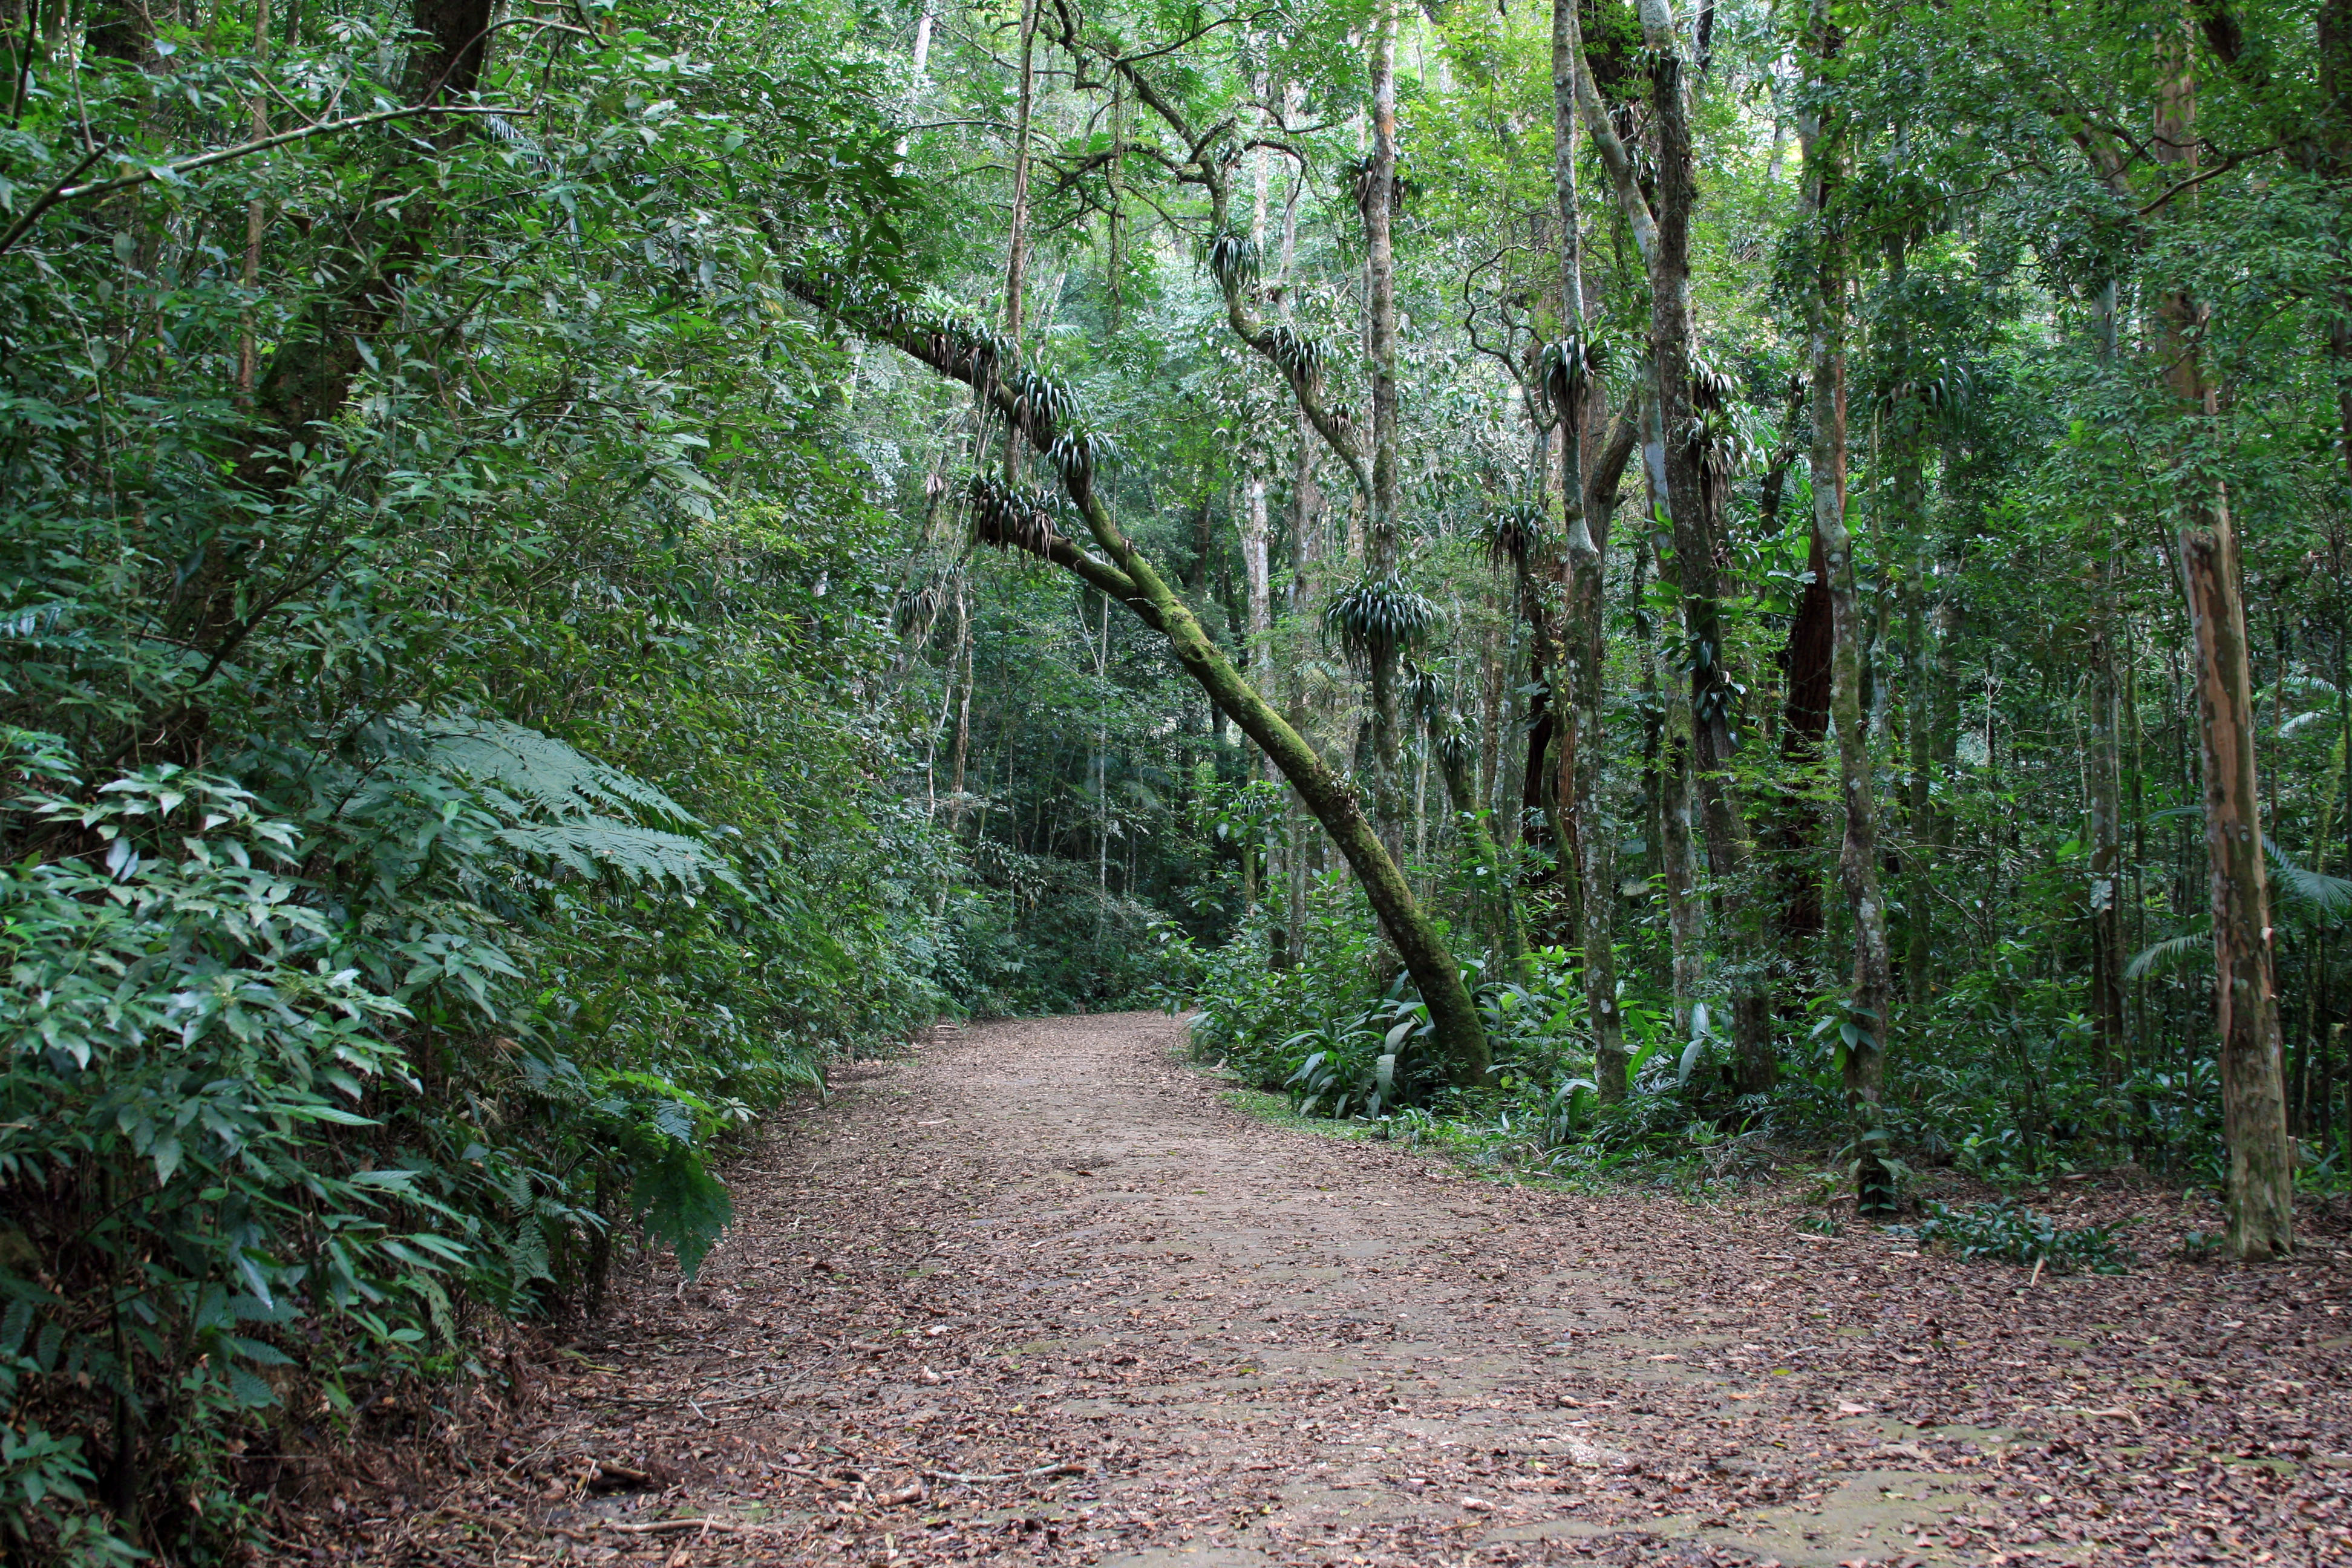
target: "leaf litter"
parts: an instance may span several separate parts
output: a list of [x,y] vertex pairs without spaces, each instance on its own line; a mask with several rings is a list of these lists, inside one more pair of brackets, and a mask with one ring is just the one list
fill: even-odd
[[[1633,1191],[1590,1195],[1485,1181],[1390,1144],[1330,1140],[1253,1119],[1180,1059],[1181,1025],[1149,1014],[1016,1021],[937,1032],[908,1057],[842,1074],[831,1102],[782,1125],[730,1173],[739,1221],[688,1284],[666,1258],[630,1272],[581,1341],[541,1347],[522,1377],[530,1403],[450,1441],[439,1475],[362,1455],[332,1507],[281,1521],[288,1560],[399,1564],[1065,1563],[1147,1565],[1538,1563],[1870,1564],[2352,1562],[2352,1438],[2345,1378],[2352,1323],[2344,1215],[2308,1215],[2300,1261],[2256,1269],[2152,1258],[2125,1275],[2042,1275],[1928,1252],[1897,1234],[1801,1234],[1787,1191],[1759,1189],[1710,1204]],[[2158,1211],[2124,1189],[2080,1194],[2075,1216],[2110,1224]]]

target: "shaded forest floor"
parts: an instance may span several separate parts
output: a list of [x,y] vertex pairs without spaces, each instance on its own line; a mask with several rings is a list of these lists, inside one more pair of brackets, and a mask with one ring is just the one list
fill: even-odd
[[[1152,1014],[942,1029],[908,1058],[859,1067],[830,1104],[780,1128],[733,1173],[739,1222],[688,1287],[665,1264],[625,1281],[585,1337],[536,1362],[530,1405],[474,1440],[479,1468],[428,1483],[394,1454],[286,1544],[292,1559],[478,1565],[557,1561],[701,1564],[1023,1561],[1208,1565],[1612,1562],[1749,1563],[2352,1563],[2352,1261],[2343,1224],[2315,1215],[2301,1262],[2254,1270],[2152,1258],[2126,1278],[2058,1278],[1927,1255],[1883,1234],[1801,1235],[1787,1192],[1759,1189],[1710,1206],[1664,1194],[1580,1195],[1481,1182],[1405,1150],[1268,1126],[1176,1058],[1181,1026]],[[2108,1190],[2099,1218],[2135,1206]]]

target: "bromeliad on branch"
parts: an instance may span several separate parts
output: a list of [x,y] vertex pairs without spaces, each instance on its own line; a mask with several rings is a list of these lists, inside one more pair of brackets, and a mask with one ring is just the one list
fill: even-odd
[[[920,312],[900,300],[803,275],[787,284],[800,299],[971,387],[985,411],[1004,421],[1009,436],[1048,456],[1061,478],[1067,516],[1083,525],[1096,550],[1087,551],[1058,530],[1061,510],[1045,504],[1035,491],[982,480],[972,487],[976,537],[982,542],[1023,550],[1068,570],[1124,605],[1167,639],[1177,660],[1277,767],[1347,859],[1430,1012],[1435,1046],[1454,1082],[1467,1086],[1484,1083],[1491,1063],[1484,1028],[1459,963],[1367,818],[1355,791],[1244,677],[1182,599],[1126,535],[1095,484],[1110,443],[1078,427],[1075,401],[1059,386],[1024,373],[1012,346],[964,323]],[[1366,599],[1368,634],[1398,649],[1435,625],[1434,607],[1400,587],[1382,584]]]

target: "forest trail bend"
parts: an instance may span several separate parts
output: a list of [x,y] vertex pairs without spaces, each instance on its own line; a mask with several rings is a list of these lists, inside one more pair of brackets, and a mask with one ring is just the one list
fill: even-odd
[[[2111,1442],[2154,1458],[2150,1391],[2055,1352],[2055,1381],[1953,1346],[2082,1331],[2095,1317],[2150,1308],[2110,1300],[2137,1281],[2049,1281],[2030,1296],[1947,1289],[1959,1264],[1902,1256],[1885,1237],[1800,1237],[1782,1203],[1707,1209],[1668,1196],[1579,1195],[1486,1184],[1411,1152],[1267,1125],[1228,1104],[1223,1084],[1180,1063],[1181,1024],[1149,1014],[1007,1022],[938,1032],[911,1056],[845,1073],[832,1103],[795,1121],[733,1171],[739,1220],[693,1283],[640,1278],[541,1388],[536,1428],[508,1448],[511,1470],[396,1532],[421,1562],[898,1563],[1017,1560],[1134,1564],[1398,1563],[1551,1561],[1979,1563],[2032,1541],[2042,1562],[2152,1561],[2168,1545],[2315,1563],[2330,1520],[2342,1523],[2341,1472],[2284,1465],[2247,1489],[2152,1495],[2111,1473],[2057,1503],[2048,1479]],[[2340,1379],[2326,1415],[2342,1447]]]

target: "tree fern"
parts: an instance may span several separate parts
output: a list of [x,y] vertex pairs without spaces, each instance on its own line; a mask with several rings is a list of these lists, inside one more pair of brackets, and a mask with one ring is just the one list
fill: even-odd
[[741,885],[731,867],[701,840],[675,832],[648,828],[606,817],[590,816],[509,826],[494,835],[498,840],[532,858],[551,862],[586,878],[614,873],[635,881],[672,881],[689,886],[715,880],[740,889]]
[[655,784],[588,756],[558,739],[503,720],[471,716],[426,716],[411,708],[389,727],[415,767],[472,784],[483,804],[504,823],[493,839],[536,862],[585,878],[606,876],[692,887],[713,881],[742,888],[727,859],[689,829],[702,826],[695,816]]
[[536,812],[558,817],[611,815],[680,826],[700,826],[692,814],[654,784],[597,761],[545,734],[503,720],[472,716],[425,716],[411,709],[394,723],[422,744],[421,763],[436,772],[463,775],[510,797],[519,817]]

